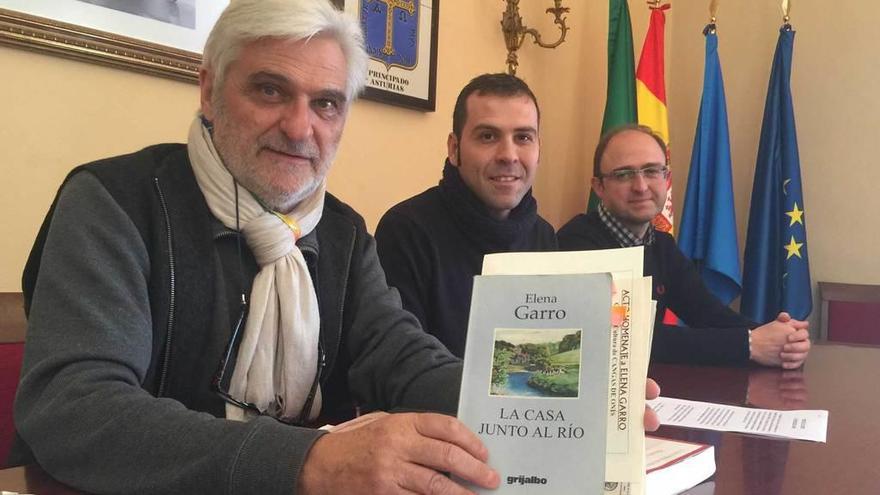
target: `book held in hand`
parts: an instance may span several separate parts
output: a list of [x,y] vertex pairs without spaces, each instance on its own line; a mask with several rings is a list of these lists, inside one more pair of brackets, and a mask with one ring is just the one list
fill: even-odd
[[[606,490],[609,494],[644,495],[645,470],[643,414],[645,402],[643,391],[645,387],[655,309],[651,300],[652,289],[650,277],[642,277],[643,247],[591,251],[524,253],[497,253],[484,256],[482,275],[510,275],[610,273],[613,281],[611,304],[608,310],[611,314],[606,420],[606,481],[608,487],[616,487],[617,492]],[[585,299],[592,294],[582,294]]]
[[602,494],[604,485],[607,390],[609,368],[611,277],[607,274],[574,275],[475,276],[458,414],[459,419],[475,432],[489,449],[489,464],[500,473],[501,485],[493,494]]

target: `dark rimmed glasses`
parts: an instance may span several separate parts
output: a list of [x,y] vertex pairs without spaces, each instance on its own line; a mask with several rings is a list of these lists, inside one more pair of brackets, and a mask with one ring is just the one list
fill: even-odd
[[271,417],[282,423],[298,426],[306,426],[309,422],[309,414],[312,408],[326,361],[326,356],[320,338],[318,344],[319,355],[314,380],[302,409],[297,417],[282,417],[283,405],[273,401],[273,410],[267,409],[263,410],[254,404],[237,399],[229,393],[229,382],[232,376],[227,376],[227,367],[232,357],[233,352],[239,344],[243,334],[243,328],[246,321],[249,306],[245,294],[241,293],[240,312],[232,331],[230,339],[221,358],[218,368],[212,381],[212,388],[225,402],[256,414]]

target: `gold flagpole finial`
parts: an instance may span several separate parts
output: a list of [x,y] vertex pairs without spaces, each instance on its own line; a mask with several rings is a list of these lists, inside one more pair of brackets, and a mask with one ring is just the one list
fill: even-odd
[[671,7],[671,2],[667,1],[664,3],[665,0],[646,0],[647,5],[650,10],[665,10]]
[[783,15],[783,19],[785,23],[788,23],[790,19],[791,0],[782,0],[781,7],[782,7]]
[[711,24],[715,24],[716,22],[716,18],[719,2],[719,0],[711,0],[709,6],[710,20]]

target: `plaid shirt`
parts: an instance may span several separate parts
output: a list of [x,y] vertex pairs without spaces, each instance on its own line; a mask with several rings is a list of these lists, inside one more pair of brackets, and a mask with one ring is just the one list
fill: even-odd
[[598,205],[598,215],[604,224],[612,233],[622,247],[649,246],[653,244],[655,239],[655,228],[650,222],[648,228],[643,238],[639,238],[621,223],[612,213],[607,210],[601,202]]

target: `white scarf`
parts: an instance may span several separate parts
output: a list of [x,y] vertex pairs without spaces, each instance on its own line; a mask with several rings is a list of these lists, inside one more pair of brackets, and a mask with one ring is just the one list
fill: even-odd
[[[238,400],[255,404],[259,409],[277,417],[290,420],[298,418],[313,385],[317,368],[320,321],[316,294],[303,254],[296,245],[296,224],[300,228],[299,237],[305,236],[315,228],[322,215],[325,190],[324,183],[286,216],[266,210],[247,190],[236,184],[216,151],[211,136],[197,116],[189,129],[188,153],[197,182],[213,215],[229,228],[234,229],[236,224],[234,183],[239,189],[239,217],[242,232],[260,267],[252,285],[248,315],[228,393]],[[253,414],[230,404],[226,404],[226,418],[243,421]],[[321,409],[321,394],[318,386],[308,418],[313,420]]]

